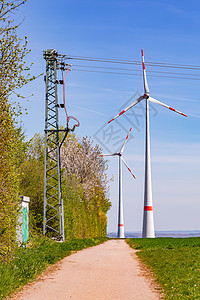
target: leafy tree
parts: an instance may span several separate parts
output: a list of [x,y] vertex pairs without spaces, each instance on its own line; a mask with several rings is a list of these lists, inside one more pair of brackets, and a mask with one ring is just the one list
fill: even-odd
[[24,135],[20,128],[16,129],[14,126],[13,121],[10,115],[9,107],[7,105],[7,109],[4,109],[4,117],[0,113],[0,118],[2,133],[0,136],[0,259],[4,261],[10,258],[16,242],[16,228],[18,216],[19,206],[19,170],[18,168],[22,161],[25,154],[27,145],[24,141]]
[[103,191],[107,192],[107,187],[108,181],[106,173],[107,168],[106,161],[103,157],[100,157],[102,150],[97,144],[93,146],[93,141],[84,136],[81,142],[74,136],[69,136],[65,145],[61,150],[61,162],[64,169],[64,175],[69,176],[75,175],[80,184],[82,184],[85,190],[86,199],[95,195],[95,188],[100,186]]
[[106,173],[107,167],[106,161],[100,156],[102,149],[97,145],[93,145],[93,141],[85,137],[80,141],[73,135],[68,137],[67,142],[61,150],[61,162],[63,169],[63,175],[65,180],[63,197],[65,209],[65,232],[67,237],[83,237],[81,238],[106,235],[107,219],[106,214],[111,205],[106,196],[108,187],[108,181]]
[[4,260],[9,257],[13,250],[16,241],[15,237],[18,215],[19,193],[19,177],[18,168],[23,159],[22,153],[24,152],[26,146],[23,142],[23,134],[20,129],[16,129],[15,112],[15,108],[9,102],[9,98],[13,93],[17,96],[21,95],[17,92],[22,86],[35,78],[29,75],[30,66],[26,65],[25,60],[26,56],[30,51],[27,47],[27,36],[23,40],[18,37],[17,30],[21,24],[16,24],[13,18],[14,14],[20,6],[24,4],[26,1],[15,0],[11,1],[7,0],[0,0],[0,103],[1,107],[0,114],[0,126],[1,130],[0,141],[0,259]]
[[24,39],[18,38],[17,30],[21,23],[15,24],[15,20],[13,19],[13,15],[16,11],[21,5],[25,4],[26,0],[23,1],[19,0],[5,1],[7,0],[0,0],[0,64],[0,89],[1,101],[7,101],[10,94],[15,93],[18,97],[20,94],[16,92],[23,86],[37,77],[31,76],[29,72],[31,67],[26,65],[25,59],[27,55],[30,51],[27,47],[28,40],[26,35]]
[[20,193],[29,197],[30,197],[30,208],[29,206],[30,212],[29,218],[30,230],[33,232],[42,232],[43,216],[43,210],[44,188],[44,139],[40,134],[35,134],[33,138],[30,141],[28,146],[26,159],[21,163],[20,168],[20,174],[21,172],[20,181]]
[[[66,239],[77,238],[86,238],[106,235],[107,219],[106,214],[111,205],[106,197],[107,185],[106,168],[106,163],[103,159],[99,157],[101,150],[98,145],[93,146],[92,140],[85,138],[79,142],[74,134],[69,136],[61,151],[62,171],[62,188],[64,205],[65,231]],[[40,232],[42,228],[43,210],[43,199],[44,195],[43,191],[44,177],[44,138],[37,134],[30,141],[28,148],[26,160],[21,165],[21,172],[20,189],[21,193],[31,198],[30,205],[30,226],[32,231]],[[94,166],[97,172],[92,171]],[[87,154],[87,160],[85,157]]]

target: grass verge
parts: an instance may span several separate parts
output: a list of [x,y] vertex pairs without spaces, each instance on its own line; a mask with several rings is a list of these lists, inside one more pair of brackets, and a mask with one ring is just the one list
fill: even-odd
[[97,245],[107,240],[108,238],[79,239],[69,241],[62,243],[54,242],[46,238],[37,239],[37,241],[33,240],[27,248],[22,247],[17,249],[15,255],[13,259],[10,263],[4,264],[0,263],[0,299],[7,297],[26,284],[34,279],[39,275],[50,265],[55,263],[65,257],[69,255],[71,251],[75,251]]
[[127,242],[132,248],[142,250],[136,253],[141,260],[152,270],[158,283],[164,291],[164,299],[200,299],[200,237],[194,238],[167,238],[145,239],[127,239]]

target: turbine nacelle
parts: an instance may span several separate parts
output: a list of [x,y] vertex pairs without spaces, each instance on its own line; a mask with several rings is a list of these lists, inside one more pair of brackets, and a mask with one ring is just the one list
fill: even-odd
[[100,157],[107,156],[116,156],[120,157],[122,161],[128,170],[132,175],[135,179],[136,178],[134,174],[132,173],[131,169],[130,169],[122,156],[125,146],[129,137],[130,133],[132,129],[132,127],[131,127],[122,146],[120,150],[120,152],[108,154],[103,154],[99,155]]

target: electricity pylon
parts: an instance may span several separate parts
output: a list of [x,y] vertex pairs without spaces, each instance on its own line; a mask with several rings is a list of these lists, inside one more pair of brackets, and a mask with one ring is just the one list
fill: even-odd
[[[61,241],[65,241],[64,230],[64,216],[62,195],[61,184],[61,171],[60,152],[60,148],[69,131],[68,126],[65,130],[59,130],[58,117],[58,111],[59,103],[58,105],[57,84],[57,72],[58,66],[57,55],[58,55],[55,49],[49,49],[44,52],[44,58],[46,61],[46,75],[45,79],[46,85],[45,116],[45,163],[44,186],[44,214],[43,233],[51,237]],[[60,144],[59,135],[60,131],[66,132],[63,139]]]

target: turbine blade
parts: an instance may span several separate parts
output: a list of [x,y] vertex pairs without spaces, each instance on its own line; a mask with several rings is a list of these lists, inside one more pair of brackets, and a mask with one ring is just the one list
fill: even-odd
[[120,153],[123,153],[125,145],[129,137],[130,133],[132,129],[132,126],[129,131],[123,144],[121,149]]
[[99,155],[99,157],[108,156],[112,156],[119,155],[117,153],[114,153],[110,154],[105,154]]
[[145,68],[144,57],[143,50],[141,49],[142,56],[142,60],[143,74],[144,88],[145,94],[148,95],[149,95],[149,89],[146,76],[146,72]]
[[171,110],[184,116],[187,117],[187,115],[177,110],[176,110],[173,108],[155,99],[151,97],[147,98],[152,102],[153,102],[162,106]]
[[127,168],[130,173],[131,173],[134,178],[136,178],[134,174],[133,174],[131,170],[128,166],[123,157],[121,157],[122,160],[124,164]]
[[125,109],[112,119],[107,123],[110,123],[111,122],[124,113],[138,103],[145,98],[144,96],[140,96],[138,99]]

